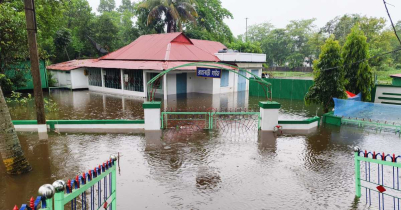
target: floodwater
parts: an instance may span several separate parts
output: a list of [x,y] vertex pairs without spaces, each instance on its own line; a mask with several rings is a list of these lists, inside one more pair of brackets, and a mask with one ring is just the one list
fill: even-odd
[[[0,209],[11,209],[16,204],[27,203],[30,197],[37,195],[37,190],[42,184],[51,183],[58,179],[69,179],[103,162],[112,154],[120,153],[120,165],[117,180],[117,201],[118,209],[281,209],[365,209],[364,200],[359,201],[354,199],[354,170],[353,147],[358,146],[364,149],[390,153],[401,154],[400,139],[397,135],[387,132],[378,133],[353,127],[338,127],[324,125],[314,132],[304,135],[290,135],[276,136],[271,133],[233,134],[229,132],[199,132],[192,135],[184,135],[178,132],[163,136],[158,132],[148,132],[141,134],[83,134],[49,133],[48,140],[42,140],[34,133],[18,133],[24,151],[33,168],[33,172],[20,176],[7,176],[4,171],[4,166],[0,163]],[[85,91],[72,92],[64,91],[50,95],[60,106],[59,112],[48,115],[62,119],[111,119],[143,119],[141,106],[143,99],[124,98]],[[258,98],[235,96],[214,96],[193,94],[186,97],[172,97],[164,106],[174,109],[206,108],[211,107],[225,109],[244,108],[251,109],[257,107]],[[305,107],[303,101],[277,100],[282,103],[281,119],[300,119],[322,114],[313,107]],[[11,105],[13,119],[35,119],[31,114],[27,114],[15,105]]]

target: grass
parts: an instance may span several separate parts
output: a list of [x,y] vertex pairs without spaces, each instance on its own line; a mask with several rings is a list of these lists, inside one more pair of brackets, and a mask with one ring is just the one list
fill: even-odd
[[263,73],[267,73],[273,76],[273,78],[313,78],[313,73],[311,72],[288,72],[273,71],[269,72],[265,72]]
[[[265,72],[263,73],[267,73],[273,76],[273,78],[309,78],[313,79],[313,73],[311,72],[284,72],[276,71],[273,71],[269,72]],[[397,74],[401,74],[401,70],[397,70],[393,68],[389,68],[388,70],[384,71],[375,71],[374,74],[376,75],[377,79],[377,84],[392,84],[392,79],[390,76],[390,75]]]
[[386,71],[376,71],[375,74],[377,77],[377,83],[380,84],[392,84],[392,78],[389,76],[395,74],[400,74],[401,72],[401,70],[397,70],[393,69],[392,70]]

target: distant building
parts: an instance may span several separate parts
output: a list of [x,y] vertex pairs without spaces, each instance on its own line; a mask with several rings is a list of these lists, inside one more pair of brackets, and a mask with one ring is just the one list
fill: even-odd
[[[68,87],[72,89],[81,89],[83,88],[95,91],[119,94],[143,97],[147,96],[147,82],[162,71],[185,64],[196,62],[222,62],[237,66],[246,69],[256,75],[261,76],[262,70],[262,65],[266,60],[266,54],[241,53],[226,49],[224,45],[218,42],[202,40],[190,39],[180,32],[176,33],[145,35],[140,37],[130,44],[120,49],[98,59],[75,60],[51,65],[46,68],[52,71],[58,82],[57,86],[62,87]],[[166,100],[168,95],[195,93],[218,94],[248,90],[249,85],[248,81],[244,78],[226,70],[222,71],[220,79],[205,78],[196,76],[196,66],[187,66],[170,72],[160,80],[156,92],[163,95]],[[245,71],[238,72],[245,75]]]

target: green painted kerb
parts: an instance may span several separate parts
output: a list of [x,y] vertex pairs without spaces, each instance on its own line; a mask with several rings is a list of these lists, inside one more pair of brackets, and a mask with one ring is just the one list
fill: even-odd
[[273,101],[263,101],[259,102],[259,104],[260,108],[267,109],[280,109],[281,105],[280,103]]
[[312,117],[314,118],[310,118],[305,120],[280,120],[279,119],[278,124],[310,124],[314,122],[320,121],[320,117]]
[[152,109],[161,108],[161,102],[144,102],[143,104],[143,108],[146,109]]
[[334,117],[334,112],[330,112],[323,115],[323,121],[324,123],[338,126],[341,126],[341,117],[335,116]]

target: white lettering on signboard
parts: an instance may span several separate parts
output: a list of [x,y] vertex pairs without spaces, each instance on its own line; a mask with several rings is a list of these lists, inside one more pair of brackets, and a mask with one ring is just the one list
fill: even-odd
[[220,77],[220,71],[216,69],[217,70],[213,70],[212,72],[212,76],[216,77]]

